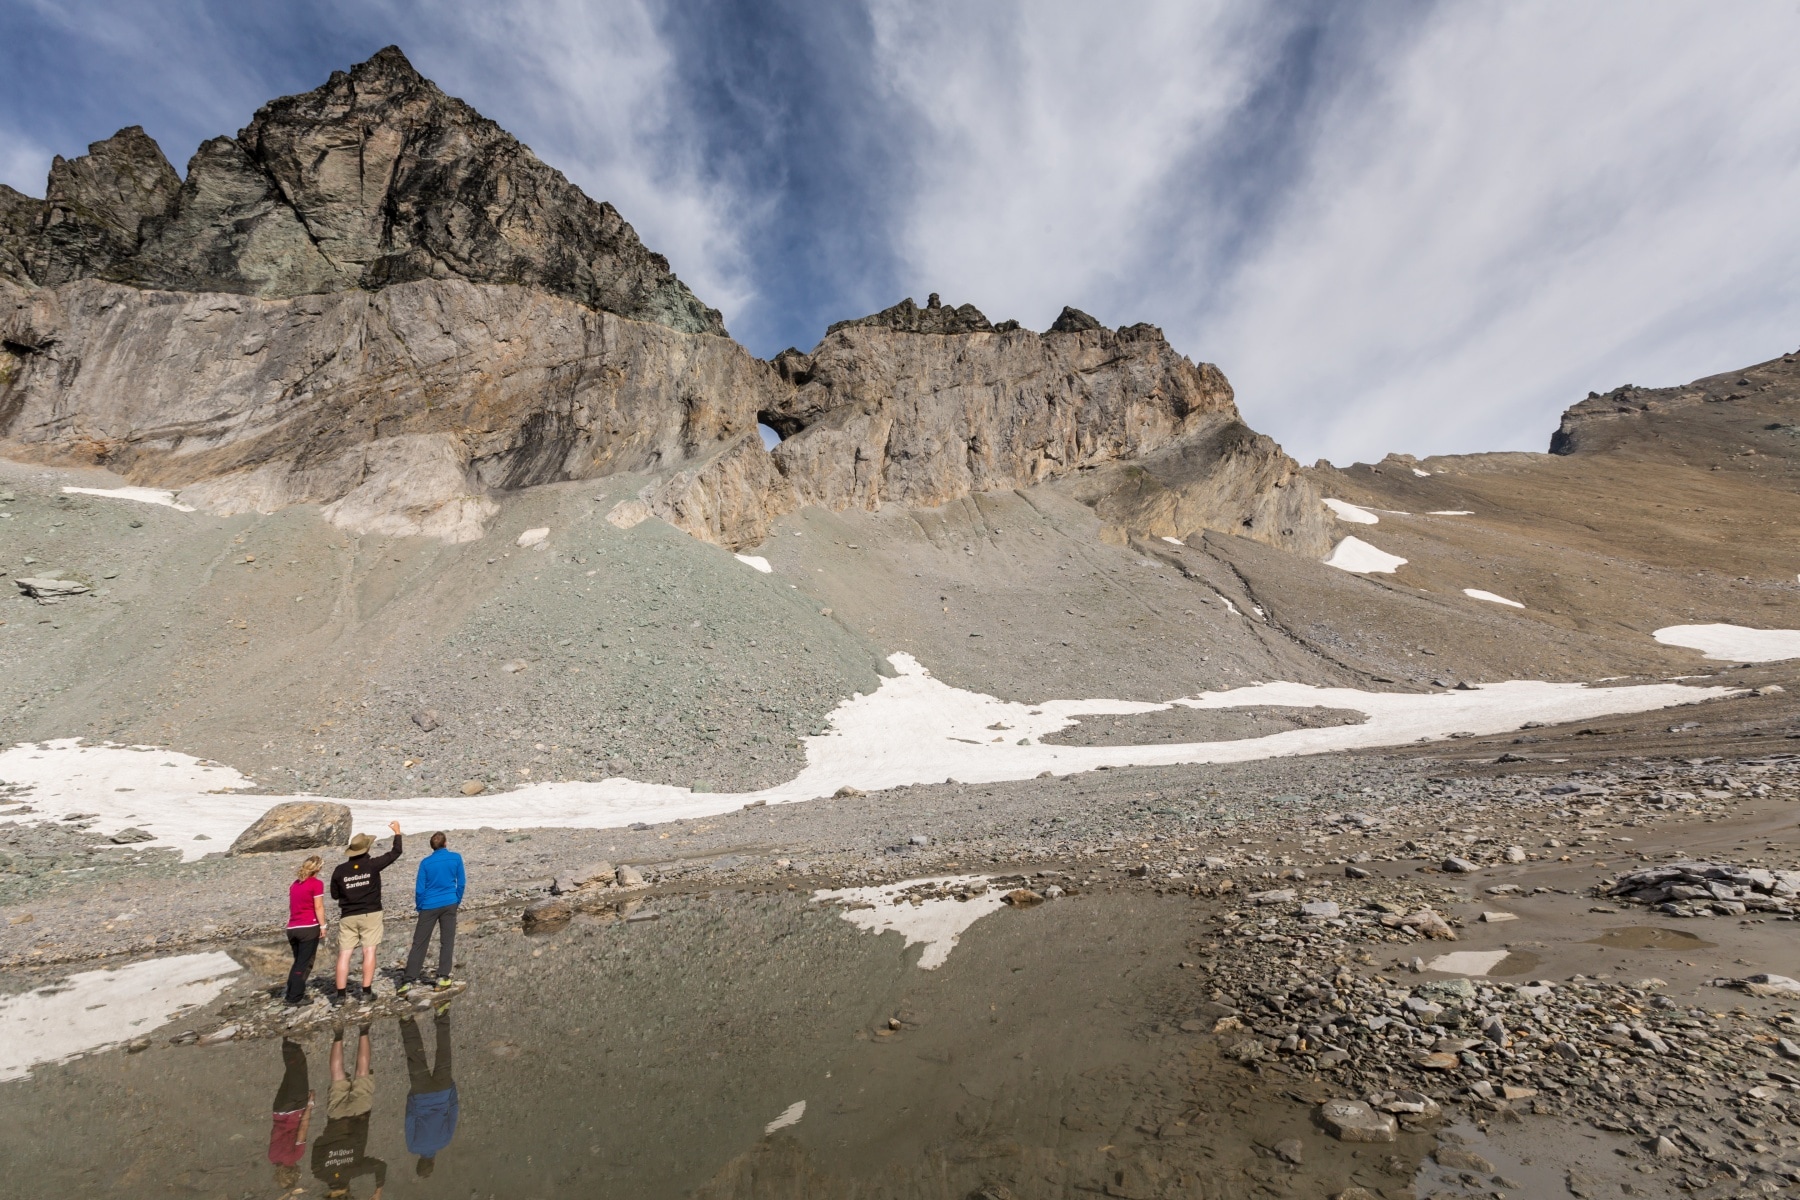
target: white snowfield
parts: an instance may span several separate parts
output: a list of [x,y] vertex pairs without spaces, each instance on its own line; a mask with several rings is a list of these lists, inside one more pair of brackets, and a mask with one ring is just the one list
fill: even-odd
[[1527,607],[1522,603],[1482,589],[1464,588],[1463,594],[1475,599],[1522,609]]
[[153,959],[114,969],[80,972],[56,983],[0,999],[0,1081],[24,1077],[33,1066],[65,1060],[79,1054],[112,1046],[146,1033],[166,1023],[182,1006],[204,1004],[218,994],[241,967],[224,952],[214,952]]
[[1323,560],[1325,565],[1354,573],[1392,573],[1409,560],[1384,551],[1353,536],[1347,536],[1339,542],[1328,557]]
[[858,927],[877,934],[893,929],[904,937],[903,950],[921,942],[926,946],[917,965],[920,969],[933,970],[944,963],[964,931],[981,918],[1003,907],[1002,890],[991,887],[984,893],[962,901],[952,897],[928,899],[916,904],[899,898],[902,891],[924,884],[956,886],[985,880],[984,876],[972,875],[909,880],[890,885],[814,891],[813,902],[829,902],[845,906],[842,916]]
[[[1243,761],[1405,744],[1461,732],[1488,734],[1511,730],[1526,720],[1560,722],[1665,708],[1731,694],[1735,689],[1666,683],[1597,689],[1570,683],[1514,681],[1430,694],[1367,691],[1272,682],[1157,703],[1101,699],[1015,703],[945,685],[905,653],[889,658],[896,672],[873,693],[846,700],[829,716],[829,733],[804,739],[807,766],[791,781],[755,793],[708,793],[621,778],[543,783],[480,795],[374,800],[346,798],[359,827],[375,831],[392,819],[409,828],[542,827],[602,828],[718,815],[757,800],[778,805],[827,797],[846,785],[869,792],[952,779],[975,784],[1079,773],[1102,767]],[[0,781],[21,786],[36,820],[88,813],[97,841],[128,827],[140,828],[189,859],[224,849],[273,803],[317,796],[242,795],[257,784],[231,768],[155,747],[83,744],[73,737],[39,744],[25,743],[0,752]],[[1044,745],[1041,739],[1087,715],[1272,705],[1353,709],[1369,716],[1362,724],[1290,730],[1255,738],[1203,743],[1109,746]],[[0,803],[0,819],[17,810]]]
[[1800,658],[1800,630],[1758,629],[1721,623],[1717,624],[1672,626],[1655,630],[1653,636],[1658,643],[1701,650],[1708,659],[1744,662],[1768,662]]
[[1379,517],[1369,510],[1341,500],[1327,498],[1322,501],[1326,507],[1330,509],[1339,520],[1349,523],[1373,525],[1379,523]]
[[178,503],[175,491],[132,486],[108,489],[70,486],[63,486],[61,491],[68,494],[77,494],[132,501],[168,507],[184,512],[195,512],[195,507]]

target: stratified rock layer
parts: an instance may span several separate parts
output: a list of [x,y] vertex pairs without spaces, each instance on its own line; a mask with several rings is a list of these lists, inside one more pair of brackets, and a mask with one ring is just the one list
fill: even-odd
[[775,401],[782,387],[776,374],[727,338],[689,334],[600,312],[530,289],[447,280],[284,300],[206,293],[157,292],[87,281],[31,292],[0,317],[0,338],[11,348],[0,374],[0,436],[10,457],[103,465],[139,483],[182,488],[185,501],[218,512],[270,511],[296,503],[326,503],[328,516],[351,529],[465,540],[478,535],[493,507],[488,492],[625,471],[659,471],[709,456],[755,426],[755,412]]
[[397,48],[390,47],[313,91],[270,102],[236,138],[218,137],[199,147],[182,182],[152,140],[135,126],[90,147],[88,156],[54,163],[44,202],[0,188],[0,269],[16,286],[98,278],[172,290],[227,292],[277,298],[430,279],[525,285],[593,308],[690,332],[724,333],[722,319],[693,295],[610,204],[595,202],[498,126],[419,75]]

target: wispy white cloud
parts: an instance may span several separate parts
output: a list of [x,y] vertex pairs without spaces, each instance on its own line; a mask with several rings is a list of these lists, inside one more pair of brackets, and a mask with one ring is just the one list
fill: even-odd
[[1316,134],[1304,177],[1266,240],[1246,254],[1216,310],[1183,323],[1183,332],[1226,364],[1249,409],[1296,453],[1372,458],[1387,450],[1543,449],[1558,410],[1587,392],[1627,382],[1667,384],[1756,361],[1800,342],[1800,129],[1799,13],[1791,3],[1730,5],[1554,4],[1442,7],[1400,54],[1341,94]]
[[1544,447],[1559,410],[1586,392],[1626,382],[1670,383],[1763,358],[1800,341],[1800,108],[1791,47],[1800,43],[1800,11],[1788,0],[1718,6],[1631,3],[1455,5],[1344,18],[1288,6],[1135,5],[1125,11],[1049,3],[969,13],[869,0],[881,34],[879,72],[913,122],[911,198],[895,236],[914,287],[1040,322],[1068,299],[1109,320],[1154,320],[1185,350],[1223,365],[1249,418],[1304,457]]

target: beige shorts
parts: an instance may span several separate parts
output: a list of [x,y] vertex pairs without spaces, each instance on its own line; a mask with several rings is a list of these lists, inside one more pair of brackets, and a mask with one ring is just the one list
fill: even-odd
[[383,935],[383,914],[378,912],[342,917],[339,923],[338,948],[340,952],[350,951],[360,948],[373,949],[379,945]]
[[352,1079],[332,1080],[328,1095],[327,1116],[331,1119],[359,1116],[372,1110],[374,1083],[373,1075],[366,1075]]

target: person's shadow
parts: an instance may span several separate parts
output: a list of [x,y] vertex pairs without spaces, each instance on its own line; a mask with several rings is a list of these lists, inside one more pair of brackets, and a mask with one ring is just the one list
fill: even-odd
[[409,1092],[406,1103],[405,1132],[408,1152],[418,1156],[415,1170],[419,1177],[430,1177],[435,1167],[435,1159],[453,1140],[459,1115],[459,1099],[452,1072],[453,1053],[450,1021],[447,1006],[435,1016],[435,1066],[428,1065],[423,1040],[415,1020],[410,1016],[402,1018],[400,1026],[409,1074]]

